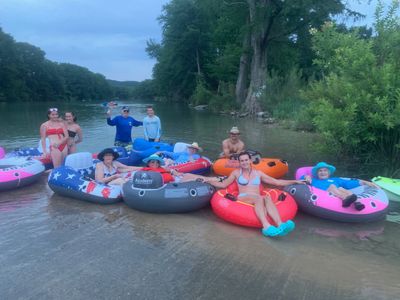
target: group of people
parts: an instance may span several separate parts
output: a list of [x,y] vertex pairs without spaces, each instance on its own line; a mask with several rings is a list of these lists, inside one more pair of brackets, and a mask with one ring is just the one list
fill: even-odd
[[[83,135],[81,127],[77,123],[77,118],[75,114],[69,111],[64,113],[64,118],[60,118],[59,112],[57,108],[50,108],[47,112],[47,121],[40,125],[40,130],[41,144],[43,151],[42,157],[47,158],[51,158],[54,167],[60,166],[67,155],[76,152],[76,144],[83,142]],[[155,115],[153,107],[149,105],[146,109],[147,115],[142,122],[136,120],[129,115],[129,108],[125,106],[121,108],[121,115],[115,117],[111,120],[111,111],[114,106],[110,104],[107,113],[107,124],[111,126],[116,126],[116,133],[114,145],[126,147],[132,144],[131,131],[132,127],[137,126],[144,126],[144,135],[147,140],[156,142],[160,141],[161,135],[161,123],[159,118]]]
[[[65,112],[64,119],[60,118],[59,113],[57,108],[50,108],[47,113],[48,120],[42,124],[41,123],[40,130],[41,144],[43,151],[43,157],[50,157],[55,168],[61,165],[66,155],[76,152],[76,144],[83,142],[83,135],[81,127],[76,122],[77,118],[73,112]],[[47,146],[46,138],[50,142]]]
[[[241,139],[238,127],[234,126],[229,132],[229,137],[222,142],[222,150],[221,157],[232,158],[233,155],[239,162],[239,169],[233,171],[227,178],[215,177],[207,177],[186,173],[181,173],[169,167],[172,161],[184,162],[199,159],[202,148],[195,142],[187,146],[187,150],[179,153],[167,152],[158,152],[144,159],[145,167],[127,166],[117,161],[118,154],[110,148],[106,148],[97,155],[100,162],[96,165],[95,174],[95,180],[107,184],[114,184],[121,185],[130,179],[125,173],[133,172],[138,170],[159,172],[165,183],[198,180],[204,181],[218,188],[225,188],[236,181],[238,188],[237,200],[254,205],[255,212],[262,225],[262,234],[269,237],[282,236],[292,231],[295,227],[295,223],[291,220],[282,222],[277,209],[269,194],[260,196],[260,185],[264,183],[275,186],[285,186],[293,184],[309,184],[329,192],[343,200],[343,207],[347,207],[353,204],[358,211],[364,209],[363,204],[358,202],[356,196],[348,190],[360,185],[376,186],[373,183],[361,180],[344,180],[332,176],[335,171],[335,167],[323,162],[318,163],[312,170],[312,176],[306,176],[299,180],[292,180],[276,179],[252,168],[252,158],[250,153],[245,150],[245,145]],[[50,108],[48,112],[48,121],[41,125],[40,130],[44,155],[50,155],[55,167],[60,165],[65,155],[76,151],[76,144],[82,141],[82,130],[76,122],[76,116],[71,112],[65,112],[65,120],[60,120],[57,108]],[[107,112],[107,125],[116,126],[115,146],[121,146],[126,147],[132,143],[131,130],[133,126],[144,126],[144,135],[147,140],[158,142],[161,138],[161,121],[155,114],[152,105],[146,108],[147,114],[142,123],[129,116],[129,108],[124,106],[121,110],[121,115],[111,118],[112,105]],[[45,138],[50,139],[50,153],[47,152]],[[267,216],[271,217],[275,225],[269,223]]]
[[123,106],[121,110],[121,114],[111,119],[112,110],[115,106],[109,106],[107,113],[107,124],[111,126],[116,126],[116,134],[114,144],[114,146],[119,146],[126,147],[130,146],[132,142],[131,131],[133,127],[143,126],[145,139],[151,142],[160,142],[162,130],[161,126],[161,122],[158,116],[156,116],[154,110],[153,106],[149,105],[146,109],[147,116],[142,121],[138,121],[129,115],[130,111],[129,107]]

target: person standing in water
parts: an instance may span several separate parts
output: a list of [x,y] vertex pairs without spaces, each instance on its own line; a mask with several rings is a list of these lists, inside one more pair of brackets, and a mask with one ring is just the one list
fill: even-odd
[[146,107],[147,116],[143,119],[144,135],[146,140],[152,142],[158,142],[160,141],[161,133],[161,123],[159,117],[155,115],[153,107],[150,105]]
[[114,145],[115,146],[128,147],[132,142],[131,131],[132,127],[142,126],[143,122],[138,121],[129,115],[130,110],[127,106],[123,106],[121,110],[121,115],[115,117],[111,120],[111,112],[113,107],[110,106],[107,112],[107,124],[111,126],[116,126],[116,133]]
[[82,130],[80,126],[76,123],[77,119],[77,118],[73,112],[65,112],[64,116],[68,134],[68,138],[67,142],[68,148],[68,154],[71,154],[76,152],[76,146],[77,144],[82,142],[83,138]]
[[[67,154],[68,149],[67,144],[68,136],[67,129],[63,121],[59,118],[58,109],[56,108],[49,108],[47,114],[48,121],[44,122],[40,127],[40,131],[41,141],[43,152],[43,158],[50,156],[54,167],[55,168],[61,165],[63,161]],[[46,148],[46,138],[48,138],[50,143],[49,152]]]

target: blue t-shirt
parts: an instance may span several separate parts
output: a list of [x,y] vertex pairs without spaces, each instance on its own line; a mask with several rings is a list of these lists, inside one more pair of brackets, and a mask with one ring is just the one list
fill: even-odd
[[312,178],[312,186],[313,186],[322,190],[327,190],[331,184],[335,185],[337,187],[341,187],[347,189],[352,189],[361,185],[358,179],[349,179],[337,177],[331,177],[333,178],[323,179]]
[[[174,160],[174,162],[179,163],[184,163],[189,161],[190,159],[189,153],[185,152],[173,152],[163,151],[162,153],[168,157]],[[196,160],[200,158],[200,155],[196,154],[193,154],[192,157],[193,160]]]
[[144,135],[146,140],[151,139],[160,139],[161,135],[161,124],[160,119],[156,116],[151,117],[147,116],[143,119],[144,133]]
[[143,125],[143,123],[129,116],[125,118],[120,115],[113,118],[114,119],[108,118],[107,119],[107,124],[111,126],[116,126],[116,132],[115,141],[119,141],[121,142],[128,143],[132,142],[131,134],[131,130],[133,126],[136,127]]

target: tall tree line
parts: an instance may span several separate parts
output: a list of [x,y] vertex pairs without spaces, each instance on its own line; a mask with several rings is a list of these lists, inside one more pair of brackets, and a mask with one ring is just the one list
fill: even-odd
[[0,28],[0,102],[29,101],[29,102],[42,101],[70,101],[93,100],[106,98],[113,95],[113,90],[103,75],[93,73],[86,68],[71,64],[53,62],[45,58],[45,53],[39,48],[27,43],[17,42]]
[[[159,96],[168,100],[200,102],[196,99],[200,87],[209,93],[200,93],[200,97],[228,94],[236,105],[253,114],[261,109],[262,97],[268,97],[266,87],[267,75],[275,72],[282,75],[288,74],[294,68],[301,70],[302,76],[306,79],[314,74],[312,62],[314,58],[312,50],[310,29],[319,27],[334,16],[345,11],[344,0],[285,0],[171,0],[164,8],[159,20],[162,26],[163,37],[160,44],[150,40],[147,46],[147,51],[151,57],[156,58],[157,62],[153,70],[154,86]],[[225,101],[226,97],[221,97],[219,101]],[[199,100],[206,102],[210,99]]]

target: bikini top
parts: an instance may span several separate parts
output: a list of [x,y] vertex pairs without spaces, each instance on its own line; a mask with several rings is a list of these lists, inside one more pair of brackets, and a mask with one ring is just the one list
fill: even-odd
[[66,130],[68,131],[68,136],[72,138],[74,138],[76,135],[78,133],[70,130]]
[[64,134],[64,131],[62,127],[58,127],[60,128],[46,128],[46,136],[53,135],[58,135],[59,139],[60,138],[62,137],[60,136]]
[[113,175],[117,174],[118,172],[117,167],[115,167],[114,163],[112,164],[111,169],[107,169],[109,168],[102,162],[103,166],[103,173],[105,178],[110,177]]
[[[245,178],[242,173],[243,172],[241,169],[240,175],[237,180],[238,184],[245,186],[246,185],[251,184],[249,185],[259,186],[261,183],[260,176],[257,176],[250,181]],[[251,175],[251,170],[250,173]]]

